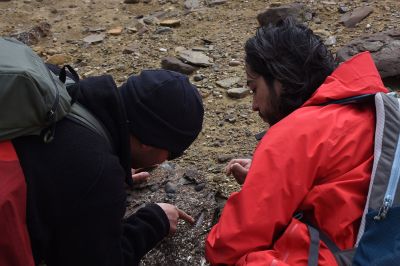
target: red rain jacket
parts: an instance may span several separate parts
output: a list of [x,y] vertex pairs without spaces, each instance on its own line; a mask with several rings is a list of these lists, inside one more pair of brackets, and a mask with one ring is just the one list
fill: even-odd
[[[206,256],[212,265],[222,264],[229,265],[307,265],[310,238],[306,225],[291,216],[298,211],[303,212],[305,219],[324,232],[342,249],[351,248],[355,243],[368,189],[373,160],[373,144],[375,125],[375,111],[373,105],[364,103],[346,105],[334,104],[323,106],[318,105],[334,100],[368,93],[387,92],[369,53],[365,52],[358,55],[341,65],[333,72],[304,105],[270,128],[255,150],[251,167],[241,191],[232,194],[226,203],[219,222],[213,227],[206,240]],[[319,265],[337,265],[333,255],[324,244],[320,242]]]
[[34,264],[29,236],[26,221],[26,185],[24,175],[14,148],[10,141],[4,141],[0,143],[0,265],[5,266],[33,266]]

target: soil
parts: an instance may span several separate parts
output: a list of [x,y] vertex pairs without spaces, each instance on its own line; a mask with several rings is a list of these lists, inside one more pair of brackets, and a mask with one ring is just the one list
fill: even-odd
[[[8,36],[23,32],[27,33],[32,48],[46,61],[61,64],[67,63],[76,68],[82,77],[106,74],[111,74],[119,85],[129,76],[140,73],[143,69],[160,68],[161,60],[167,56],[176,56],[179,47],[192,48],[196,47],[212,59],[214,65],[200,68],[189,77],[202,93],[205,109],[204,129],[199,137],[180,159],[165,164],[152,172],[152,179],[129,191],[127,214],[133,212],[145,202],[172,202],[197,219],[194,227],[180,222],[177,234],[163,241],[143,259],[142,265],[207,265],[204,258],[204,238],[216,220],[226,198],[231,193],[240,189],[236,182],[223,174],[223,168],[232,157],[250,157],[256,144],[254,135],[267,127],[257,115],[251,111],[251,96],[239,99],[231,99],[226,94],[226,89],[217,85],[216,81],[237,76],[241,79],[234,87],[244,87],[246,82],[244,73],[243,48],[245,41],[253,35],[258,25],[256,15],[271,5],[276,6],[291,3],[291,1],[239,0],[229,0],[217,5],[208,5],[206,0],[186,1],[200,4],[196,9],[189,10],[184,7],[185,0],[141,0],[134,4],[127,4],[120,0],[71,0],[67,1],[51,0],[0,0],[0,35]],[[335,35],[336,43],[328,47],[335,53],[339,47],[362,35],[398,28],[400,21],[400,4],[399,0],[353,1],[349,0],[335,1],[304,0],[299,2],[306,4],[312,11],[312,19],[305,22],[312,30],[325,33],[324,39]],[[366,5],[372,6],[375,10],[353,28],[346,28],[340,22],[339,6],[344,6],[349,10]],[[157,19],[148,18],[150,14],[180,20],[180,25],[165,33],[157,33],[159,27]],[[103,34],[101,42],[90,44],[84,41],[85,36]],[[174,189],[174,193],[166,193],[167,182]],[[137,22],[143,17],[147,18],[145,26]],[[239,65],[233,65],[230,61],[238,61]]]

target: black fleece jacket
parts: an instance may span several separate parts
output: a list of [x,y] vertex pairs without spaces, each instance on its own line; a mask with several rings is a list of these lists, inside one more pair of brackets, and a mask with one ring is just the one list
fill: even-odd
[[114,147],[111,151],[104,138],[81,125],[65,118],[57,123],[54,141],[45,145],[40,137],[34,136],[21,137],[13,140],[27,183],[27,223],[36,265],[43,261],[47,266],[62,265],[83,265],[88,266],[113,265],[138,265],[141,258],[163,238],[169,233],[169,222],[163,210],[156,204],[148,205],[126,219],[123,219],[126,207],[125,181],[128,174],[129,152],[129,142],[124,109],[116,86],[110,75],[81,80],[81,93],[78,98],[79,102],[90,110],[103,124],[111,136]]

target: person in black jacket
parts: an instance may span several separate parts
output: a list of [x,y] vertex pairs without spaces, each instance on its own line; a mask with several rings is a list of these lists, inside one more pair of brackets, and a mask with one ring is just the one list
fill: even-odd
[[27,222],[35,264],[43,262],[48,266],[59,265],[138,265],[142,257],[167,235],[174,233],[179,218],[193,223],[193,218],[176,207],[167,203],[150,204],[140,209],[134,214],[124,219],[126,203],[125,185],[148,177],[148,173],[135,173],[133,169],[148,167],[179,156],[189,147],[201,131],[204,112],[201,97],[196,89],[183,74],[164,70],[147,70],[136,76],[132,76],[118,89],[111,76],[90,77],[81,81],[78,102],[89,110],[103,125],[112,141],[112,146],[102,136],[75,122],[65,118],[57,122],[54,141],[46,144],[37,136],[25,136],[12,140],[27,182]]

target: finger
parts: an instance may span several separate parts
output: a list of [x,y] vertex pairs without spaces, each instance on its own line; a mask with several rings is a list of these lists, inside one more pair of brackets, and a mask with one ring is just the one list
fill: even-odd
[[159,165],[160,164],[156,164],[146,167],[134,169],[135,173],[146,172],[150,171],[158,167]]
[[191,223],[189,224],[194,224],[195,222],[194,218],[178,208],[177,209],[180,220],[181,219],[185,221]]
[[139,172],[141,173],[132,174],[132,179],[134,183],[140,183],[146,181],[150,176],[151,175],[147,172]]
[[238,161],[241,159],[234,159],[230,160],[228,164],[226,166],[224,170],[225,170],[225,174],[228,176],[232,174],[232,168],[233,164],[238,163]]
[[239,164],[235,164],[232,166],[232,170],[231,170],[234,177],[239,184],[243,184],[244,181],[247,175],[248,171],[248,170]]
[[229,176],[231,175],[231,165],[227,165],[224,170],[226,175]]

